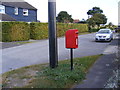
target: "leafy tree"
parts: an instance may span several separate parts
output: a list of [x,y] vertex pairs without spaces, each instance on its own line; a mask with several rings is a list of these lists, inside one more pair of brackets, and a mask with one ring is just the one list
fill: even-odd
[[93,16],[91,19],[90,17],[87,21],[89,25],[90,26],[94,27],[96,24],[95,18]]
[[83,19],[78,22],[78,23],[85,24],[88,22],[83,18]]
[[113,23],[111,22],[110,21],[108,25],[110,26],[113,26]]
[[103,13],[103,9],[102,11],[99,7],[94,7],[87,12],[88,16],[90,15],[93,16],[93,15],[98,13],[101,14]]
[[116,29],[114,28],[118,27],[111,22],[109,22],[108,25],[105,26],[111,29]]
[[87,20],[89,25],[94,27],[96,25],[100,26],[100,24],[106,24],[107,23],[107,19],[105,15],[103,14],[97,13],[92,16],[94,17],[92,17]]
[[57,18],[57,22],[66,23],[73,22],[73,19],[71,17],[73,16],[69,15],[66,11],[62,11],[58,14]]

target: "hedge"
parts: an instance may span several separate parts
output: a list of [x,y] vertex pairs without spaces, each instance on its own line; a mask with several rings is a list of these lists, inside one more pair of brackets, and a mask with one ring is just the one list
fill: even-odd
[[57,33],[58,37],[64,36],[66,31],[70,29],[78,29],[79,31],[79,33],[88,32],[88,25],[86,24],[71,24],[73,23],[69,24],[58,23],[57,26]]
[[29,24],[25,22],[2,22],[2,40],[3,42],[16,41],[20,41],[29,40],[30,38],[30,31]]
[[[31,35],[30,33],[31,36],[31,39],[39,40],[40,39],[44,39],[48,38],[48,23],[34,23],[36,22],[30,24],[31,32],[30,30]],[[86,24],[69,24],[57,23],[57,36],[59,37],[64,36],[66,31],[70,29],[78,29],[79,31],[79,33],[88,32],[88,25]]]
[[0,21],[0,43],[2,40],[2,23]]
[[30,26],[30,35],[31,39],[37,40],[44,39],[48,38],[48,24],[46,23],[41,23],[33,22],[35,23],[31,23]]
[[[38,40],[43,39],[47,39],[48,37],[48,23],[45,23],[33,22],[29,24],[25,22],[2,22],[2,40],[3,42],[18,41],[22,41],[31,39]],[[79,33],[88,32],[88,25],[86,24],[69,24],[57,23],[57,36],[59,37],[64,36],[66,31],[70,29],[78,29],[79,31]]]

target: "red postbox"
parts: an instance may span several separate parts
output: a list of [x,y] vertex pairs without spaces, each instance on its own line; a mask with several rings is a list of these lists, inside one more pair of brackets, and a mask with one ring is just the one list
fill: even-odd
[[72,49],[78,48],[78,30],[76,29],[71,29],[67,31],[66,32],[65,37],[66,41],[65,39],[66,43],[66,48],[74,48]]

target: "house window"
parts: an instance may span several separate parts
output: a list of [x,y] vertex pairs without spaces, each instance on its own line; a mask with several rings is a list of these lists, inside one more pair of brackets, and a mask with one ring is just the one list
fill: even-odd
[[14,10],[15,15],[18,15],[18,9],[17,6]]
[[28,16],[28,9],[23,9],[23,14],[24,16]]
[[0,6],[0,13],[6,14],[5,13],[5,6],[1,5]]

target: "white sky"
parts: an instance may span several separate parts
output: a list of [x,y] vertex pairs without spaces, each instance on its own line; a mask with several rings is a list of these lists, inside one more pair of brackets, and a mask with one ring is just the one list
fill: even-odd
[[[67,11],[71,16],[72,14],[72,18],[74,19],[78,19],[82,20],[83,18],[86,19],[87,19],[88,15],[87,17],[87,11],[93,8],[94,6],[99,7],[103,10],[103,14],[105,14],[108,19],[108,23],[111,22],[116,25],[118,24],[118,3],[120,0],[56,0],[56,17],[60,11]],[[48,0],[24,0],[26,1],[38,9],[38,20],[40,20],[42,22],[47,22],[48,20]]]

